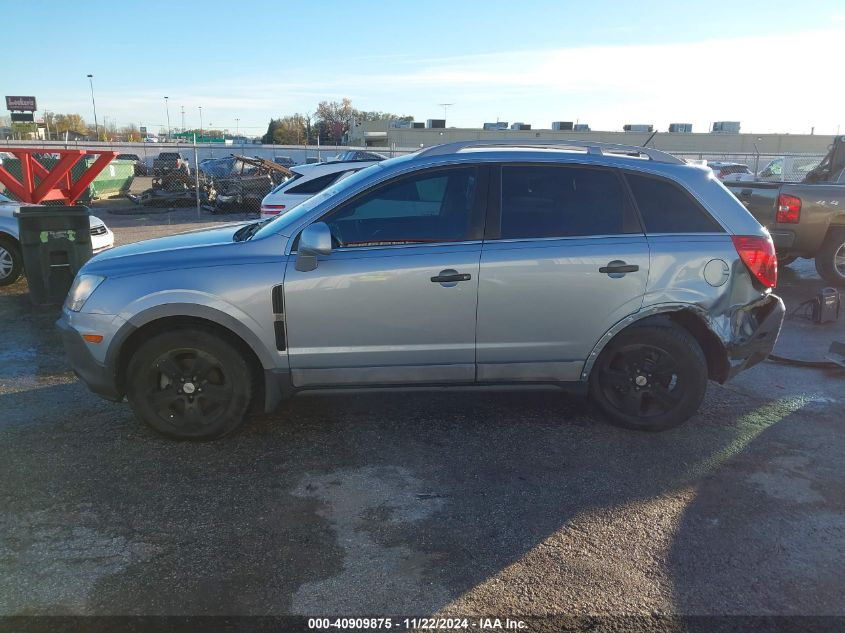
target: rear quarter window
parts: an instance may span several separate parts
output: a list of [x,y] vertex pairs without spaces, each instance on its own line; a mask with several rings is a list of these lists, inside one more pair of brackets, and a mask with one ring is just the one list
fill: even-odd
[[668,180],[656,177],[626,173],[625,177],[630,187],[645,226],[646,233],[700,233],[725,232],[722,228],[698,202],[682,187]]

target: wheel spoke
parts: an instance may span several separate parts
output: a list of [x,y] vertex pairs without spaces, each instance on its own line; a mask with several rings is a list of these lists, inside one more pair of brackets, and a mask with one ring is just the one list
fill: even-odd
[[169,378],[172,382],[176,383],[179,382],[182,375],[182,371],[171,357],[166,357],[159,360],[155,366],[158,371]]
[[170,388],[160,390],[152,390],[148,395],[148,399],[153,408],[158,409],[165,407],[169,407],[178,397],[176,393]]
[[654,384],[648,392],[655,401],[667,408],[675,407],[680,399],[680,396],[673,391],[671,391],[662,385]]
[[603,385],[611,387],[630,387],[630,379],[628,373],[622,370],[610,368],[604,368],[600,374],[600,380]]
[[222,405],[228,403],[231,399],[231,389],[224,385],[218,385],[207,383],[202,386],[202,391],[198,396],[212,403]]
[[643,392],[631,389],[622,400],[623,410],[628,414],[637,416],[641,415],[642,409],[642,400]]
[[208,360],[198,353],[193,360],[191,371],[193,377],[203,379],[207,377],[207,373],[215,367]]
[[199,408],[198,403],[195,401],[186,403],[184,415],[187,422],[194,425],[198,425],[203,424],[204,421],[202,412]]

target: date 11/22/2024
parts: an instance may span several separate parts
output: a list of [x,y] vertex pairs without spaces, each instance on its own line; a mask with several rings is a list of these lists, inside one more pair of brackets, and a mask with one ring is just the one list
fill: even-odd
[[388,629],[410,630],[523,630],[528,626],[524,621],[516,619],[491,617],[473,618],[384,618],[371,617],[367,618],[308,618],[308,628],[312,630],[349,630],[354,631]]

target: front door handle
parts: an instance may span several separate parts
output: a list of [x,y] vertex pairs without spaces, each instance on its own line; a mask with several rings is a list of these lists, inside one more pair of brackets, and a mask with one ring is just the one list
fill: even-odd
[[610,261],[606,266],[599,268],[599,272],[612,275],[621,275],[627,273],[636,272],[640,269],[638,265],[630,265],[623,261],[619,260]]
[[461,281],[467,281],[471,280],[471,274],[462,274],[452,269],[448,269],[440,272],[439,275],[431,277],[431,282],[438,283],[449,283],[454,284]]

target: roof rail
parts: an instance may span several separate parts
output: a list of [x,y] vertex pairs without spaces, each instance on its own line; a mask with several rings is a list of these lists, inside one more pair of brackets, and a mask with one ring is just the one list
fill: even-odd
[[529,141],[513,140],[467,140],[432,146],[418,151],[417,156],[438,156],[451,154],[467,148],[516,147],[547,149],[586,148],[588,154],[597,155],[628,155],[634,157],[646,157],[650,160],[657,162],[671,164],[684,164],[685,161],[670,154],[653,148],[638,146],[586,141],[570,140]]

